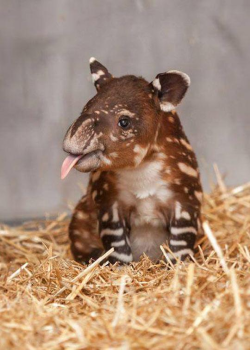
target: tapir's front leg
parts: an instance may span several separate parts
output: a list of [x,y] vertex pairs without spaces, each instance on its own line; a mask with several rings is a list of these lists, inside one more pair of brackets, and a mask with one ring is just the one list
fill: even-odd
[[103,254],[103,249],[102,244],[98,235],[98,222],[96,210],[90,195],[84,195],[77,205],[74,211],[69,227],[69,236],[71,243],[71,251],[76,261],[83,263],[88,263],[91,258],[95,260]]
[[128,263],[132,261],[132,256],[128,234],[129,234],[129,226],[122,213],[118,206],[118,202],[108,203],[110,204],[105,203],[101,206],[99,214],[99,231],[102,242],[104,247],[106,251],[113,247],[115,251],[109,256],[109,260],[112,264],[118,261],[122,263]]
[[169,247],[173,254],[169,253],[168,252],[168,256],[173,262],[177,262],[174,256],[182,261],[187,257],[191,255],[192,256],[194,251],[194,247],[200,224],[200,211],[199,207],[194,206],[183,203],[180,201],[176,201],[175,206],[172,211],[171,220],[169,230],[170,233],[169,238]]

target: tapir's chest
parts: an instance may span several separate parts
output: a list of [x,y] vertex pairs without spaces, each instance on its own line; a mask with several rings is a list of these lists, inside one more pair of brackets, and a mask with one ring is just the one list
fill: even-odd
[[150,224],[153,226],[161,226],[165,225],[165,220],[160,208],[164,203],[164,208],[172,197],[172,193],[167,183],[165,183],[161,175],[162,166],[162,162],[155,162],[146,164],[134,170],[120,172],[118,176],[118,192],[119,200],[124,206],[124,208],[129,208],[130,216],[130,226],[137,226],[145,224]]
[[167,237],[166,223],[166,219],[161,209],[162,207],[166,208],[173,195],[167,183],[162,180],[161,173],[161,163],[156,162],[152,164],[147,164],[139,169],[132,171],[121,172],[118,177],[118,191],[119,201],[124,209],[130,213],[129,220],[131,229],[130,236],[131,247],[134,260],[138,260],[141,254],[146,253],[151,259],[158,259],[161,253],[159,249],[160,244],[166,241]]
[[161,254],[159,246],[167,240],[167,232],[166,228],[167,224],[166,219],[161,209],[163,205],[165,209],[170,202],[173,196],[172,192],[169,188],[168,183],[165,183],[161,175],[162,164],[158,161],[150,164],[146,164],[142,167],[133,171],[123,171],[118,176],[118,191],[119,201],[123,207],[127,209],[130,213],[129,220],[131,228],[130,237],[131,248],[134,260],[138,260],[142,253],[146,253],[151,259],[158,259]]
[[[152,259],[155,260],[159,259],[161,255],[160,245],[167,241],[167,226],[166,219],[161,211],[162,201],[165,197],[166,202],[171,197],[171,193],[166,186],[162,185],[157,186],[152,184],[143,188],[142,184],[138,183],[138,186],[133,185],[133,187],[136,192],[125,190],[120,192],[120,200],[124,202],[131,209],[130,214],[130,243],[134,261],[139,260],[141,255],[144,253]],[[137,196],[140,192],[141,196]]]
[[130,224],[132,228],[135,226],[140,226],[145,224],[149,224],[156,227],[163,226],[165,226],[165,219],[160,208],[160,203],[157,197],[155,196],[150,196],[142,199],[134,198],[134,200],[133,205],[130,212]]

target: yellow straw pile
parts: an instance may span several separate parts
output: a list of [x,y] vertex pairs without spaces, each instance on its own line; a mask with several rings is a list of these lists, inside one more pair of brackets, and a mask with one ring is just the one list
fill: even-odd
[[[13,228],[4,225],[0,225],[0,285],[1,289],[0,306],[0,349],[51,349],[176,349],[250,349],[250,183],[233,189],[227,189],[219,176],[219,185],[210,195],[206,195],[203,211],[205,236],[201,239],[193,262],[179,263],[175,266],[170,266],[164,261],[154,265],[146,256],[139,262],[123,267],[98,264],[104,257],[86,267],[74,262],[70,256],[67,229],[68,222],[63,214],[55,220],[37,221]],[[164,254],[168,248],[161,247]]]

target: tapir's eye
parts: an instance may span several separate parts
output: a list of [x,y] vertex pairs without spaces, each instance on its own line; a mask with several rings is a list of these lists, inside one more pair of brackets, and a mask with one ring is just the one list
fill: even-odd
[[125,130],[129,128],[131,123],[130,120],[131,119],[127,116],[121,116],[119,120],[118,124],[121,128]]

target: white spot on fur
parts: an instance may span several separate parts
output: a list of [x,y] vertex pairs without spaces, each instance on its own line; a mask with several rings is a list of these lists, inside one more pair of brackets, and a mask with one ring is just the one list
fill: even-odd
[[100,178],[101,173],[102,172],[98,171],[92,174],[92,181],[95,182]]
[[97,195],[97,191],[95,190],[92,194],[93,201],[95,199]]
[[86,239],[89,238],[90,235],[88,231],[81,231],[81,237]]
[[180,203],[178,202],[176,202],[175,209],[175,215],[176,219],[180,219],[181,217],[181,210],[182,208]]
[[73,235],[77,236],[81,236],[81,232],[78,230],[74,230],[73,233]]
[[198,231],[202,230],[201,229],[201,223],[200,219],[197,219],[197,223]]
[[153,80],[153,85],[157,90],[161,91],[161,86],[159,78],[157,78]]
[[152,146],[152,150],[158,152],[160,152],[162,149],[162,147],[158,146],[160,145],[155,144]]
[[148,147],[142,147],[137,144],[136,146],[135,144],[133,151],[137,154],[134,158],[135,165],[139,165],[143,159],[146,155],[148,150]]
[[78,250],[82,250],[85,249],[85,245],[80,241],[76,241],[75,240],[74,245]]
[[198,177],[198,175],[197,171],[188,165],[184,163],[178,163],[178,166],[182,172],[190,176],[194,177]]
[[132,254],[126,255],[128,254],[120,253],[119,253],[115,251],[112,254],[111,252],[111,256],[112,256],[118,259],[119,260],[127,263],[132,261],[133,257],[132,258]]
[[173,183],[174,181],[174,184],[179,185],[181,184],[181,180],[179,179],[174,179]]
[[171,234],[176,235],[187,233],[192,233],[196,235],[197,233],[196,229],[194,227],[190,226],[191,227],[171,227],[170,232],[171,230]]
[[183,240],[175,240],[171,239],[170,241],[170,245],[175,246],[186,246],[187,244],[187,242]]
[[158,158],[164,160],[168,158],[167,155],[161,152],[161,153],[158,154]]
[[202,202],[203,197],[203,193],[198,191],[194,191],[195,197],[199,200],[197,201]]
[[110,135],[110,139],[114,142],[118,141],[118,138],[116,137],[111,133]]
[[102,221],[105,222],[109,220],[109,213],[105,213],[102,217]]
[[177,107],[172,104],[173,103],[166,102],[164,103],[160,103],[160,107],[162,111],[167,112],[169,112],[176,108]]
[[107,157],[102,154],[101,153],[100,157],[103,163],[107,165],[111,165],[112,164],[111,160],[107,158]]
[[117,152],[113,152],[108,155],[113,158],[117,158],[118,156]]
[[[126,109],[121,109],[123,110],[120,110],[118,115],[124,115],[128,116],[132,118],[135,116],[135,113],[133,113],[130,111]],[[121,106],[123,105],[118,105]]]
[[118,208],[118,202],[115,202],[112,207],[112,211],[113,217],[112,221],[114,222],[118,222],[119,221]]
[[186,220],[191,220],[191,218],[190,214],[186,211],[182,211],[182,215],[181,213],[182,218],[184,218]]
[[178,202],[176,202],[175,205],[175,215],[176,219],[180,219],[181,217],[181,204]]
[[130,131],[122,131],[122,135],[119,137],[123,140],[130,139],[134,137],[135,135],[134,131],[132,130],[128,130]]
[[123,233],[123,228],[120,228],[115,230],[109,229],[108,228],[103,230],[102,229],[100,236],[102,237],[108,235],[117,236],[121,236]]
[[190,214],[186,211],[182,211],[182,207],[180,203],[178,202],[176,202],[175,209],[175,216],[177,220],[182,219],[182,218],[186,220],[190,220],[191,219]]
[[111,245],[113,247],[120,247],[125,245],[126,243],[124,239],[123,240],[117,241],[112,242]]
[[92,73],[92,80],[94,84],[97,80],[99,80],[100,76],[98,74],[94,73]]
[[83,220],[88,218],[88,215],[82,211],[77,211],[75,215],[76,218],[80,220]]
[[106,75],[105,74],[102,70],[98,70],[96,73],[92,73],[92,78],[94,83],[95,82],[98,80],[99,80],[102,75]]
[[182,144],[183,145],[189,150],[192,151],[193,150],[190,144],[184,139],[180,139],[180,141]]
[[89,62],[90,64],[94,62],[95,61],[97,60],[93,57],[92,56],[89,60]]
[[193,252],[192,249],[190,249],[186,248],[186,249],[179,250],[178,252],[174,252],[173,254],[169,253],[166,253],[168,257],[170,260],[174,260],[174,256],[178,258],[180,258],[184,255],[188,255],[186,254],[193,256]]
[[106,183],[103,185],[103,189],[107,191],[108,191],[109,188],[108,183]]

